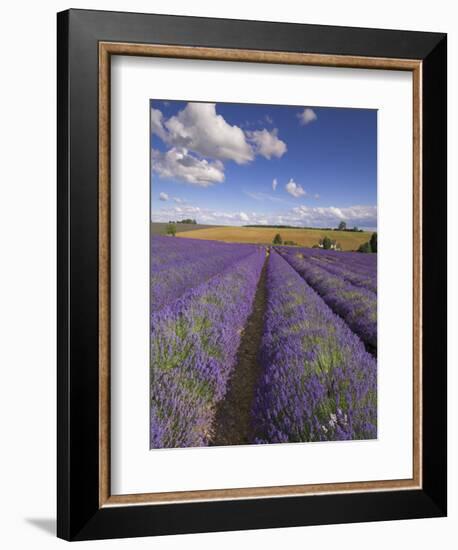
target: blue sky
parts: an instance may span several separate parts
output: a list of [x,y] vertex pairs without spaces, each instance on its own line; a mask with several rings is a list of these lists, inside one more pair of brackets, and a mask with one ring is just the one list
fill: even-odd
[[342,219],[349,225],[375,230],[377,223],[377,110],[335,108],[308,106],[285,106],[213,103],[191,103],[180,101],[152,100],[150,105],[151,125],[151,217],[153,221],[163,221],[195,218],[198,223],[232,225],[259,224],[285,224],[298,226],[335,227]]

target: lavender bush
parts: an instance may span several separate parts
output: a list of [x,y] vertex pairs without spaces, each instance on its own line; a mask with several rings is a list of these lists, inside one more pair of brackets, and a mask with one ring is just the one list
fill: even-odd
[[[191,261],[203,255],[213,255],[225,249],[230,250],[235,245],[218,241],[213,241],[197,239],[193,239],[156,235],[151,235],[150,247],[151,249],[151,262],[152,268],[156,271],[170,267],[174,263]],[[254,245],[244,245],[251,248]]]
[[342,278],[354,285],[371,291],[377,294],[377,254],[372,254],[365,255],[371,261],[359,264],[354,256],[360,256],[362,255],[349,252],[339,252],[308,248],[294,249],[284,247],[279,249],[284,257],[291,255],[299,255],[332,274]]
[[234,366],[242,332],[251,310],[256,289],[265,256],[264,250],[258,247],[245,248],[250,253],[207,281],[190,289],[178,299],[158,311],[153,310],[151,321],[151,435],[150,442],[152,448],[201,446],[209,444],[212,434],[212,424],[216,404],[225,396],[228,379]]
[[157,311],[178,298],[187,290],[202,283],[223,270],[238,260],[247,256],[255,250],[255,245],[229,245],[225,243],[157,236],[153,236],[151,240],[151,311]]
[[268,300],[260,355],[263,371],[257,387],[253,409],[254,443],[272,443],[375,438],[377,433],[376,412],[376,361],[365,349],[362,342],[283,258],[273,251],[267,269]]
[[336,313],[345,320],[348,325],[370,348],[376,354],[377,347],[377,297],[375,293],[350,283],[343,278],[332,274],[326,270],[314,264],[311,260],[304,257],[301,253],[279,250],[283,257],[323,299],[332,309]]

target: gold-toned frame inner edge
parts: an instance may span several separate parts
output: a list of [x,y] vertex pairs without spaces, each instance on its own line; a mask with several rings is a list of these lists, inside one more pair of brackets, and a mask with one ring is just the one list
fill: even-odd
[[[422,485],[422,404],[421,400],[422,378],[421,351],[422,320],[421,293],[422,276],[421,207],[422,175],[421,167],[422,105],[422,63],[418,60],[263,51],[164,45],[99,42],[99,49],[99,391],[99,506],[109,506],[149,504],[178,503],[197,501],[245,499],[307,495],[420,489]],[[110,488],[110,79],[111,55],[119,55],[268,63],[411,71],[413,75],[413,477],[409,479],[379,480],[359,482],[293,485],[266,487],[219,489],[136,494],[111,495]]]

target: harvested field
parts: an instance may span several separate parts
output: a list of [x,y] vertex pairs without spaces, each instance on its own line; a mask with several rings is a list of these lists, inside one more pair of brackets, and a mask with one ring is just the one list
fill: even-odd
[[[311,247],[319,242],[318,241],[326,236],[340,244],[343,251],[349,251],[356,250],[362,244],[370,239],[372,232],[329,231],[318,229],[306,229],[290,228],[282,229],[267,227],[233,227],[225,226],[213,227],[207,226],[195,230],[191,232],[185,232],[178,225],[177,230],[177,237],[209,240],[213,240],[229,242],[248,243],[271,244],[273,239],[278,232],[283,240],[294,241],[300,246]],[[200,226],[193,226],[197,228]]]

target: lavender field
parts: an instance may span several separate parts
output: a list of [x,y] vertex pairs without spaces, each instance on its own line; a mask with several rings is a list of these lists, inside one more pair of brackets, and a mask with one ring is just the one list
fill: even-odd
[[377,437],[377,255],[307,248],[228,243],[196,239],[151,235],[151,337],[150,372],[151,392],[150,447],[154,449],[205,446],[373,439]]

